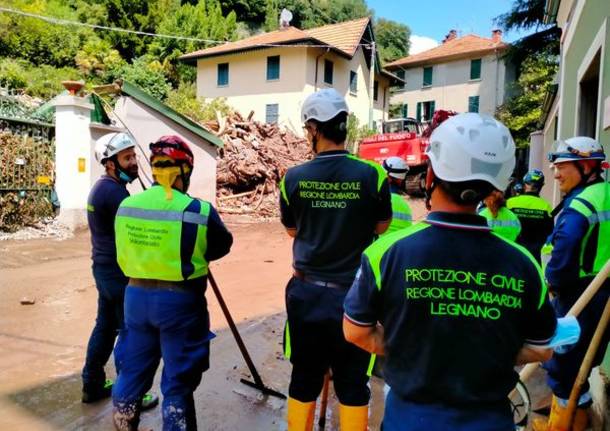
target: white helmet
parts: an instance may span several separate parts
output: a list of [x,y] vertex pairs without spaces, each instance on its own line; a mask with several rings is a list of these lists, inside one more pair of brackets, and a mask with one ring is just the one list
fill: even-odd
[[451,117],[438,126],[432,133],[427,151],[434,172],[437,177],[448,182],[461,182],[475,180],[481,180],[489,183],[499,190],[505,190],[508,186],[510,177],[515,165],[515,145],[508,129],[500,122],[488,115],[483,115],[475,113],[465,113]]
[[97,161],[102,164],[109,158],[125,149],[134,148],[136,145],[135,139],[127,133],[118,133],[110,133],[103,136],[96,141],[95,148],[95,156]]
[[333,88],[326,89],[323,89],[312,94],[307,97],[302,105],[301,114],[302,121],[305,122],[309,120],[316,120],[320,122],[326,122],[333,118],[341,112],[349,113],[348,107],[343,97]]
[[578,136],[564,140],[559,140],[554,145],[554,151],[548,154],[548,158],[551,163],[558,163],[575,161],[580,160],[599,160],[603,161],[605,157],[604,149],[598,141],[589,137],[582,136]]
[[409,170],[409,167],[403,159],[394,155],[393,157],[388,158],[383,161],[383,168],[388,172],[388,176],[403,180],[405,179],[407,174]]

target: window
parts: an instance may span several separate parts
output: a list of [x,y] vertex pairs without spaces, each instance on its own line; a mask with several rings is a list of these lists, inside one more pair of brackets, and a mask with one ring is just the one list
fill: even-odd
[[579,84],[580,90],[578,105],[578,134],[581,136],[587,136],[595,138],[598,127],[598,106],[600,97],[599,90],[601,55],[601,49],[595,55],[583,76]]
[[481,59],[473,59],[472,61],[471,59],[470,70],[470,80],[477,80],[481,79]]
[[418,123],[424,122],[428,122],[431,120],[435,110],[435,101],[427,101],[423,102],[418,102],[416,109],[416,118]]
[[431,67],[424,67],[423,70],[423,87],[427,87],[432,86],[433,78],[433,67],[429,66]]
[[277,104],[267,104],[266,107],[266,123],[276,124],[278,122],[279,112],[279,105]]
[[374,101],[377,101],[378,99],[378,81],[374,81],[373,92],[373,97]]
[[403,118],[407,118],[408,116],[408,104],[402,104],[401,109],[401,117]]
[[220,63],[222,64],[218,64],[217,71],[217,85],[220,86],[227,86],[229,83],[229,64],[227,63]]
[[350,71],[350,82],[349,80],[350,93],[355,94],[357,93],[357,73],[353,71]]
[[396,76],[403,80],[403,82],[400,82],[397,87],[397,89],[402,90],[404,90],[406,86],[405,82],[405,76],[406,74],[404,69],[403,69],[396,71]]
[[333,84],[333,71],[334,65],[332,61],[325,59],[324,64],[324,82],[328,84]]
[[470,96],[468,99],[468,112],[478,113],[479,111],[479,96]]
[[280,56],[278,55],[276,56],[271,56],[267,57],[267,80],[278,80],[280,77]]

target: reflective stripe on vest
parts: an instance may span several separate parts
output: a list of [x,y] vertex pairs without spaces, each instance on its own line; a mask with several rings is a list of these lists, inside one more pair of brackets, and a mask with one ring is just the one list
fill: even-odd
[[486,218],[488,226],[496,233],[504,238],[514,241],[519,236],[521,229],[521,225],[518,218],[512,211],[505,207],[500,208],[496,217],[494,218],[490,210],[486,207],[478,214]]
[[[201,200],[199,213],[185,210],[195,201],[189,196],[173,189],[173,200],[167,200],[164,189],[160,186],[154,186],[145,191],[127,198],[120,205],[115,221],[117,260],[126,276],[136,278],[175,281],[198,278],[207,275],[208,265],[205,256],[207,245],[207,223],[211,205]],[[183,256],[182,229],[186,229],[195,236],[185,239],[195,244],[190,256]]]
[[[586,217],[589,224],[589,228],[581,243],[579,263],[580,263],[580,277],[588,277],[596,275],[610,258],[610,219],[610,184],[606,182],[592,184],[588,186],[571,201],[569,207]],[[596,247],[594,256],[587,254],[589,244]]]
[[392,216],[392,220],[389,227],[382,236],[389,234],[408,227],[412,225],[412,216],[411,209],[408,204],[401,195],[395,193],[391,193]]

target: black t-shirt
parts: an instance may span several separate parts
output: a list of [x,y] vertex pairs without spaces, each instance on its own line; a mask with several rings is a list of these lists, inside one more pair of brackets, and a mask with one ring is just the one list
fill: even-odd
[[490,232],[485,219],[476,215],[432,212],[427,220],[378,240],[364,252],[361,267],[344,303],[346,318],[358,325],[369,326],[380,322],[384,328],[386,360],[384,370],[386,381],[401,398],[416,403],[437,403],[457,407],[504,405],[518,378],[514,366],[518,352],[524,345],[545,346],[555,333],[556,319],[548,298],[540,267],[525,249]]
[[349,284],[352,282],[359,265],[361,254],[365,248],[373,242],[375,235],[374,231],[377,223],[392,219],[391,199],[385,171],[380,165],[359,159],[351,155],[346,151],[329,151],[318,154],[315,159],[290,169],[282,180],[280,201],[281,221],[288,228],[296,228],[296,236],[293,245],[293,266],[308,276],[318,280]]
[[109,176],[103,175],[95,184],[91,190],[88,197],[87,208],[87,215],[89,228],[91,233],[92,253],[92,259],[94,263],[103,264],[112,264],[116,265],[117,270],[120,271],[116,259],[115,232],[114,227],[115,217],[121,202],[130,195],[125,185]]

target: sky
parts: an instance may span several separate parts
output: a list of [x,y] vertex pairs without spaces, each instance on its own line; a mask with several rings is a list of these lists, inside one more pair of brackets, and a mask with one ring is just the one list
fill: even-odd
[[[367,0],[368,7],[374,9],[376,18],[386,18],[408,25],[411,30],[411,44],[410,55],[434,47],[443,39],[450,29],[456,29],[459,36],[471,33],[490,38],[492,29],[497,28],[493,21],[495,17],[510,10],[513,0],[391,0]],[[511,42],[522,37],[527,33],[515,32],[503,34],[503,40]]]

